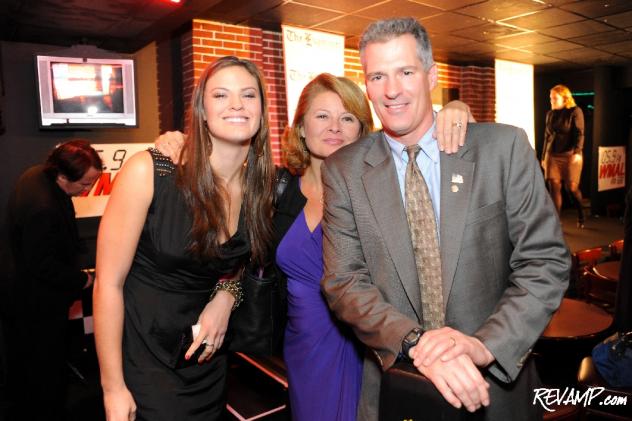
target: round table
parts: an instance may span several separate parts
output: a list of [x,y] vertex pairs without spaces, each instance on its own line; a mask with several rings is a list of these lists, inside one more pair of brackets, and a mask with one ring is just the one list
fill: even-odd
[[567,298],[563,298],[562,302],[558,310],[554,314],[541,336],[544,339],[577,339],[594,336],[605,331],[612,323],[613,317],[599,306],[582,301]]
[[537,343],[534,351],[539,374],[544,383],[558,387],[565,387],[575,383],[579,365],[584,356],[589,355],[596,343],[605,337],[613,321],[613,317],[600,307],[586,302],[564,297],[559,308],[553,315],[549,323]]
[[594,266],[594,272],[599,275],[613,281],[619,281],[619,278],[621,261],[609,261],[607,262],[600,263]]

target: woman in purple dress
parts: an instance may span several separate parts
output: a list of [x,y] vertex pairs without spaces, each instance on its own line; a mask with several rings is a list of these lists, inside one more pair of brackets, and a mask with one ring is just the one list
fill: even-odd
[[275,229],[281,239],[276,252],[277,264],[287,277],[288,315],[283,351],[288,374],[290,404],[293,420],[355,420],[362,373],[362,349],[350,330],[335,319],[330,312],[320,290],[320,281],[323,269],[321,220],[323,209],[320,167],[323,160],[341,147],[372,131],[373,123],[368,102],[359,87],[349,80],[322,73],[307,85],[300,96],[293,124],[284,135],[284,162],[292,175],[285,193],[279,201],[275,219]]
[[[284,194],[279,199],[274,219],[275,231],[280,242],[277,247],[276,262],[287,278],[288,316],[283,350],[288,376],[290,404],[293,419],[297,421],[324,420],[355,421],[361,384],[363,349],[349,328],[334,318],[328,308],[320,289],[320,281],[323,273],[321,220],[323,211],[323,188],[320,171],[323,160],[338,149],[369,133],[374,128],[368,101],[359,87],[348,79],[323,73],[307,84],[300,96],[292,126],[286,132],[283,139],[283,162],[292,175]],[[452,122],[473,120],[466,104],[451,103],[437,119],[437,131],[448,141],[442,127],[453,128]],[[448,149],[456,150],[454,139]],[[455,138],[462,134],[455,132]]]

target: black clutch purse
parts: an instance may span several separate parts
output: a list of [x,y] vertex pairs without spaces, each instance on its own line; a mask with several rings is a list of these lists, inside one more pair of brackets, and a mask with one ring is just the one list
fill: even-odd
[[265,272],[257,268],[248,267],[243,273],[241,280],[241,284],[243,292],[243,301],[231,315],[226,336],[226,340],[229,350],[236,352],[258,355],[271,355],[276,353],[280,350],[286,321],[286,313],[285,286],[281,284],[272,267]]
[[201,345],[191,357],[188,361],[184,358],[187,351],[193,342],[192,326],[188,326],[182,333],[176,347],[172,353],[171,358],[171,367],[176,368],[183,368],[198,364],[198,360],[204,349],[204,345]]

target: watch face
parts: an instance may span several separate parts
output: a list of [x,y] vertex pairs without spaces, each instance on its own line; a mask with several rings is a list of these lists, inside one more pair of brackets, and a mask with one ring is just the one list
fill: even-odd
[[423,332],[420,328],[415,328],[409,332],[404,338],[402,342],[402,352],[405,358],[410,361],[409,350],[418,343],[420,338]]
[[409,332],[406,336],[404,340],[408,343],[412,345],[416,344],[418,342],[422,332],[418,329],[413,329],[413,330]]

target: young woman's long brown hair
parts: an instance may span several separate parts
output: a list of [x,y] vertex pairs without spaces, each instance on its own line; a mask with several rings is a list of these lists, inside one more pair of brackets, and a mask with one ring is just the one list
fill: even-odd
[[193,93],[190,111],[188,137],[183,148],[178,173],[178,183],[182,190],[193,217],[193,223],[191,231],[191,250],[197,257],[220,257],[220,235],[229,239],[228,219],[224,204],[227,199],[227,192],[218,182],[209,160],[213,150],[213,144],[204,116],[204,93],[208,79],[220,70],[234,66],[242,67],[256,79],[260,95],[262,112],[259,129],[252,139],[242,175],[242,209],[245,219],[245,225],[251,246],[253,261],[263,264],[271,243],[272,233],[272,207],[274,176],[274,167],[269,140],[268,110],[263,79],[257,67],[250,61],[226,55],[207,67],[200,77]]

